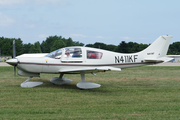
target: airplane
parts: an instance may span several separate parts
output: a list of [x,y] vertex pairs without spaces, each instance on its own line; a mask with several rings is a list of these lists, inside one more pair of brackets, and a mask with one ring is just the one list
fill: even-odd
[[[81,74],[81,82],[77,83],[77,87],[81,89],[91,89],[98,88],[102,85],[99,84],[85,81],[85,74],[90,73],[94,75],[98,72],[113,71],[121,71],[121,69],[126,68],[141,66],[161,63],[163,62],[167,62],[173,59],[166,56],[172,36],[165,35],[159,37],[149,46],[145,49],[139,52],[135,53],[119,53],[100,49],[87,47],[75,46],[62,48],[52,52],[48,54],[40,54],[39,53],[40,57],[34,56],[35,57],[29,57],[25,55],[18,56],[6,61],[6,63],[18,68],[17,74],[21,76],[27,76],[29,77],[25,82],[21,83],[21,87],[28,88],[35,87],[44,83],[42,82],[29,82],[30,79],[34,77],[40,77],[40,74],[43,73],[60,74],[60,77],[55,77],[49,80],[54,84],[59,85],[67,84],[73,81],[62,77],[65,74]],[[29,55],[30,56],[34,55]]]

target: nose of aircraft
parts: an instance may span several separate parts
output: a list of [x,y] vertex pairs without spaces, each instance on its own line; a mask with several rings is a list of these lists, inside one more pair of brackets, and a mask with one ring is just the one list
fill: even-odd
[[13,66],[14,66],[18,64],[18,60],[15,58],[11,59],[10,59],[5,62],[9,64]]

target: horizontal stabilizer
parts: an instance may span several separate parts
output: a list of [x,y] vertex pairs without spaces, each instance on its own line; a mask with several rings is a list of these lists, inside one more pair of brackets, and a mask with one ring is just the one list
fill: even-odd
[[110,70],[117,71],[121,71],[121,68],[117,68],[109,66],[103,66],[101,67],[86,67],[76,68],[68,69],[70,68],[66,69],[62,69],[58,72],[71,72],[84,71],[92,71],[90,70],[94,71],[98,70],[102,70],[105,71],[103,70],[108,71],[112,71]]
[[174,59],[174,58],[165,57],[161,57],[159,58],[146,58],[144,59],[146,63],[147,62],[168,62]]

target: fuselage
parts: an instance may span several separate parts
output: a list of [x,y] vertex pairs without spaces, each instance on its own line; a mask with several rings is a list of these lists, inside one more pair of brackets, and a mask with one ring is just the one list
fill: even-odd
[[[60,73],[65,69],[74,69],[78,68],[78,69],[90,67],[94,67],[109,66],[119,68],[123,68],[141,66],[149,64],[153,64],[155,62],[144,62],[144,57],[146,56],[150,56],[150,54],[141,53],[141,52],[129,54],[118,53],[105,50],[92,48],[86,47],[66,47],[68,48],[63,48],[55,51],[43,57],[26,57],[18,58],[18,63],[17,67],[22,70],[27,72],[36,73]],[[77,72],[68,72],[71,73],[80,73],[76,71]],[[88,72],[92,72],[90,71],[85,71]]]

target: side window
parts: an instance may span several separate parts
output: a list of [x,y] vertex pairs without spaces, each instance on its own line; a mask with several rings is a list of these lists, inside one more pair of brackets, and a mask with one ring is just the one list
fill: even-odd
[[73,58],[81,58],[82,56],[82,52],[81,48],[66,48],[65,51],[65,57],[68,58],[72,57]]
[[101,59],[102,57],[103,53],[100,52],[87,50],[87,59]]

